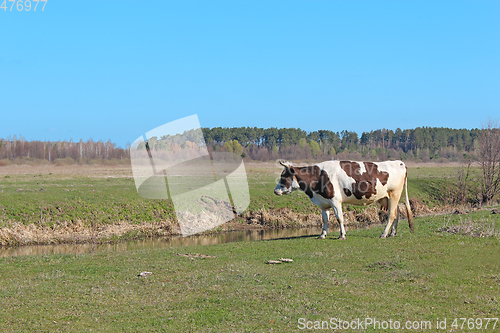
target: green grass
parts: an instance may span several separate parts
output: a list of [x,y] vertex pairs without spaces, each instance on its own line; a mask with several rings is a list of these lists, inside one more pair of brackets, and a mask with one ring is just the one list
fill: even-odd
[[[78,255],[48,255],[0,258],[0,332],[73,332],[88,331],[111,332],[188,332],[297,331],[299,317],[309,320],[328,320],[334,317],[346,320],[373,317],[379,320],[430,321],[434,326],[437,319],[448,318],[448,329],[452,318],[475,318],[500,317],[500,243],[498,237],[476,238],[439,231],[444,223],[457,224],[460,219],[469,218],[474,221],[486,220],[500,228],[500,217],[481,210],[468,216],[424,217],[416,219],[417,233],[410,234],[405,224],[401,223],[399,237],[380,240],[381,226],[365,230],[350,231],[346,241],[335,240],[336,234],[330,234],[326,240],[304,237],[267,241],[232,243],[217,245]],[[267,266],[266,260],[292,257],[293,263]],[[176,253],[200,253],[217,257],[189,259]],[[138,278],[137,274],[145,270],[153,272],[148,278]]]
[[[25,224],[42,224],[50,226],[57,222],[82,220],[85,224],[98,223],[106,224],[123,221],[136,224],[161,220],[175,221],[174,209],[171,200],[158,200],[144,199],[138,196],[132,177],[113,178],[74,176],[51,174],[4,175],[0,180],[0,227],[4,227],[13,222]],[[279,179],[280,167],[275,170],[248,170],[248,179],[251,202],[247,210],[275,209],[286,207],[297,213],[310,214],[319,214],[318,208],[310,202],[308,197],[300,191],[289,196],[275,196],[273,191]],[[454,185],[457,168],[451,167],[415,167],[409,169],[408,187],[410,197],[417,198],[431,206],[443,203],[444,187]],[[479,168],[474,168],[470,178],[479,178]]]
[[[427,165],[420,167],[414,167],[408,168],[408,184],[409,196],[412,197],[417,198],[429,206],[437,206],[442,205],[445,201],[449,199],[449,189],[455,187],[458,179],[458,167],[436,167]],[[470,188],[478,187],[481,176],[481,169],[478,167],[471,167],[469,174],[468,180]]]
[[[171,200],[162,200],[142,199],[137,193],[133,179],[129,178],[77,177],[70,178],[60,175],[46,175],[11,175],[0,179],[0,211],[0,227],[5,227],[8,222],[18,222],[26,225],[30,223],[51,225],[60,221],[70,221],[81,220],[88,224],[93,222],[106,224],[121,221],[133,223],[149,222],[159,220],[175,220],[174,208]],[[304,193],[297,193],[292,196],[276,197],[273,192],[278,180],[279,169],[275,174],[263,173],[248,173],[248,179],[251,202],[248,210],[273,209],[284,207],[288,207],[299,213],[317,213],[317,207],[312,204]]]
[[[417,233],[410,234],[406,223],[401,221],[399,237],[379,240],[383,226],[348,232],[346,241],[335,240],[337,233],[330,233],[326,240],[317,240],[313,237],[301,237],[268,241],[232,243],[217,245],[161,249],[148,249],[80,255],[48,255],[0,258],[0,332],[72,332],[88,331],[111,332],[184,332],[297,331],[299,317],[314,321],[336,317],[345,320],[373,317],[379,320],[430,321],[434,326],[437,319],[448,318],[448,332],[453,318],[483,318],[500,316],[500,237],[500,217],[485,210],[466,215],[433,216],[416,218]],[[143,222],[174,219],[171,201],[142,199],[138,196],[132,179],[52,175],[41,175],[9,175],[0,179],[0,228],[12,222],[53,225],[60,221],[80,219],[86,223]],[[251,201],[249,211],[287,207],[298,213],[320,213],[303,193],[279,197],[273,195],[280,171],[278,167],[275,172],[250,170],[248,176]],[[455,182],[456,168],[409,168],[409,195],[431,205],[439,205],[443,198],[443,188]],[[479,221],[479,226],[495,226],[496,236],[480,238],[440,231],[445,226],[458,225],[464,222]],[[267,265],[266,260],[293,257],[293,264]],[[189,259],[176,253],[200,253],[217,257]],[[136,275],[145,270],[154,272],[150,277],[140,278]],[[474,169],[472,177],[478,178],[478,169]]]
[[129,178],[75,177],[70,178],[60,175],[44,174],[46,175],[12,175],[0,180],[0,188],[3,192],[0,197],[0,227],[4,227],[6,222],[18,222],[24,224],[44,224],[50,226],[57,222],[82,220],[87,224],[93,222],[106,224],[121,221],[137,223],[159,220],[172,220],[174,216],[172,202],[168,200],[152,200],[144,199],[138,196],[133,179]]

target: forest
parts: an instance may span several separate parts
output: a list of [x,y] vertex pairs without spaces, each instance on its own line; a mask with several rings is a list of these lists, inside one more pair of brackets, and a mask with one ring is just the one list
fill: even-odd
[[[201,128],[209,151],[226,151],[240,154],[245,160],[266,161],[281,159],[311,161],[333,159],[379,160],[396,159],[426,162],[433,161],[443,162],[475,159],[481,129],[459,129],[428,127],[421,127],[403,130],[399,128],[395,130],[381,129],[362,133],[360,137],[356,132],[344,130],[340,132],[321,130],[310,132],[295,128],[274,128],[240,127],[226,128],[217,127],[213,128]],[[44,160],[51,162],[64,161],[84,163],[94,160],[122,160],[130,158],[129,147],[122,148],[108,140],[107,142],[90,140],[68,141],[27,141],[21,136],[11,138],[0,139],[0,160],[15,160],[19,159]],[[157,138],[150,138],[149,146],[154,147],[172,144],[172,138],[168,137]]]
[[377,160],[396,159],[428,162],[432,160],[437,161],[460,161],[468,159],[473,159],[478,145],[478,140],[482,129],[458,129],[427,127],[419,127],[414,129],[394,130],[381,129],[362,133],[360,137],[356,132],[346,130],[339,132],[324,130],[309,132],[300,129],[290,128],[270,128],[266,129],[245,127],[233,128],[203,128],[203,132],[208,148],[217,151],[229,151],[238,152],[252,160],[265,161],[279,159],[304,160],[348,159]]
[[129,153],[127,149],[120,148],[109,140],[107,142],[99,141],[94,141],[90,139],[86,141],[80,140],[78,142],[68,141],[26,141],[21,134],[18,138],[16,137],[4,139],[0,139],[0,160],[12,160],[16,161],[29,160],[33,160],[64,163],[79,162],[88,162],[92,160],[120,160],[129,158]]

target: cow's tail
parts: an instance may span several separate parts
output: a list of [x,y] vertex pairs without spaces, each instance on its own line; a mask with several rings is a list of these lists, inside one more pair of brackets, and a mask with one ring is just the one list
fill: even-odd
[[414,233],[414,226],[412,213],[411,208],[409,201],[407,185],[407,173],[405,173],[405,203],[408,219],[409,227],[412,233],[413,231]]

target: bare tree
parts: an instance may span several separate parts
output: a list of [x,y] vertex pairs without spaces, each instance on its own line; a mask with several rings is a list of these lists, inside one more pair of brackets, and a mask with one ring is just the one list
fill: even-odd
[[473,160],[470,156],[467,160],[467,166],[462,166],[457,169],[457,179],[458,181],[456,185],[456,189],[452,190],[449,194],[448,199],[454,204],[465,204],[469,199],[469,177],[472,164]]
[[500,191],[500,129],[498,126],[498,121],[494,120],[490,118],[487,123],[483,125],[483,129],[479,139],[478,154],[479,162],[481,166],[483,175],[481,190],[482,202],[486,204],[490,202]]

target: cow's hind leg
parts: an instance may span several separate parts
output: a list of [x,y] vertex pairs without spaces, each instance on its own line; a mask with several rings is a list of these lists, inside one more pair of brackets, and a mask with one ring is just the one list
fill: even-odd
[[[397,213],[397,206],[400,198],[400,194],[395,196],[393,192],[389,194],[388,211],[389,212],[388,221],[385,229],[380,238],[386,238],[391,230],[391,228],[396,217]],[[397,227],[397,221],[396,223],[396,229]]]
[[332,206],[333,209],[340,226],[340,234],[339,239],[344,240],[346,239],[346,232],[344,227],[343,220],[342,204],[339,202],[334,202]]
[[397,233],[397,228],[400,215],[399,208],[395,208],[397,209],[396,217],[392,225],[391,231],[389,235],[389,237],[395,237]]
[[327,210],[322,209],[322,210],[323,229],[321,235],[317,238],[320,239],[325,239],[327,234],[328,223],[329,219],[329,211]]

